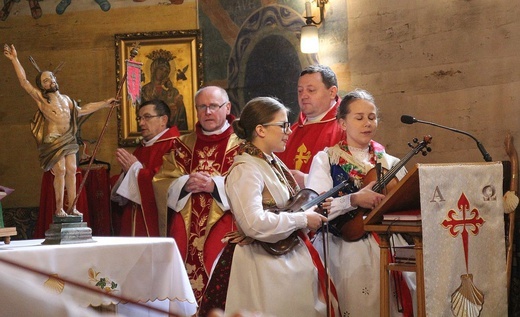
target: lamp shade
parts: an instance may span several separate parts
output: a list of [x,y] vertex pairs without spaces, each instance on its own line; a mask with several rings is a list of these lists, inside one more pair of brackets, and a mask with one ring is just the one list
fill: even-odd
[[300,48],[302,53],[317,53],[319,50],[319,43],[318,28],[314,25],[306,25],[302,27],[301,34]]

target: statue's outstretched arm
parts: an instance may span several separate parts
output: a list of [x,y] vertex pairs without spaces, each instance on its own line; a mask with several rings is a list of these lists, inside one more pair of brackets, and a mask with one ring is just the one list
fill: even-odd
[[11,60],[17,76],[19,80],[20,84],[26,91],[30,95],[38,102],[41,100],[41,96],[39,94],[37,89],[27,80],[25,71],[23,67],[18,59],[16,50],[14,45],[9,46],[8,44],[4,44],[4,54],[7,58]]
[[100,109],[104,108],[108,108],[112,106],[118,106],[120,101],[114,98],[109,98],[109,99],[102,101],[89,103],[83,106],[78,109],[78,114],[79,116],[83,116],[94,112]]

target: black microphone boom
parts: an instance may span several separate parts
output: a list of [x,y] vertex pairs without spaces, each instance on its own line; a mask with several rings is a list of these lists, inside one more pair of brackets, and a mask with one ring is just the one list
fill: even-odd
[[448,127],[434,123],[426,121],[419,120],[411,116],[407,115],[402,115],[401,118],[401,122],[406,124],[421,123],[430,125],[438,127],[466,135],[470,137],[476,142],[477,146],[482,154],[485,161],[489,162],[493,161],[490,155],[485,149],[481,142],[479,141],[472,135],[467,132],[460,130]]
[[401,122],[407,124],[412,124],[418,121],[413,117],[408,115],[402,115],[401,118]]

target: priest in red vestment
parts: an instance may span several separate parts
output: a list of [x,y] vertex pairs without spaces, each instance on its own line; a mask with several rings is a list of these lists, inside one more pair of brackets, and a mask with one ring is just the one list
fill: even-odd
[[122,236],[140,236],[155,237],[159,236],[159,229],[158,214],[152,184],[152,179],[162,165],[162,157],[173,148],[174,139],[179,136],[179,131],[175,126],[169,127],[170,110],[167,104],[160,100],[151,100],[142,104],[139,108],[137,120],[143,140],[141,144],[132,154],[121,148],[116,151],[116,158],[123,170],[112,191],[112,200],[117,202],[122,207],[122,211],[114,211],[114,217],[120,217],[119,221],[113,221],[116,223],[120,222],[120,228],[113,228],[116,234]]
[[172,236],[177,242],[181,255],[185,262],[190,282],[199,305],[213,267],[225,244],[222,240],[226,233],[234,230],[232,217],[224,188],[224,179],[238,149],[240,141],[234,133],[230,123],[235,119],[230,115],[231,105],[226,90],[215,86],[209,86],[200,89],[195,95],[195,104],[198,121],[194,132],[180,137],[174,141],[174,151],[165,156],[162,168],[154,177],[154,187],[159,213],[160,235]]
[[327,147],[333,146],[341,140],[345,138],[344,132],[341,128],[336,119],[336,114],[337,108],[341,100],[338,95],[338,87],[336,75],[328,66],[322,65],[311,65],[303,70],[300,74],[298,82],[298,99],[300,110],[301,111],[297,122],[291,126],[292,133],[289,137],[285,151],[276,154],[287,166],[291,170],[301,188],[304,188],[304,179],[309,170],[313,158],[316,153]]

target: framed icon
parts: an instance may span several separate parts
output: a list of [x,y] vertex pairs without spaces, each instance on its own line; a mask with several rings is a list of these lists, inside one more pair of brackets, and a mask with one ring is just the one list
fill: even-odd
[[[170,123],[178,128],[181,133],[187,133],[194,130],[196,119],[196,114],[194,106],[194,94],[202,86],[203,80],[202,69],[202,42],[200,30],[181,30],[177,31],[145,32],[115,35],[116,59],[116,79],[118,90],[120,90],[121,104],[118,110],[118,142],[120,146],[136,146],[140,141],[139,127],[136,121],[136,111],[139,104],[152,99],[161,99],[169,105],[171,112]],[[140,64],[140,78],[134,78],[136,73],[132,73],[133,82],[126,74],[130,74],[130,65]],[[129,86],[131,91],[137,89],[139,95],[137,100],[132,99],[129,93]],[[135,57],[130,56],[133,48],[138,49]]]

